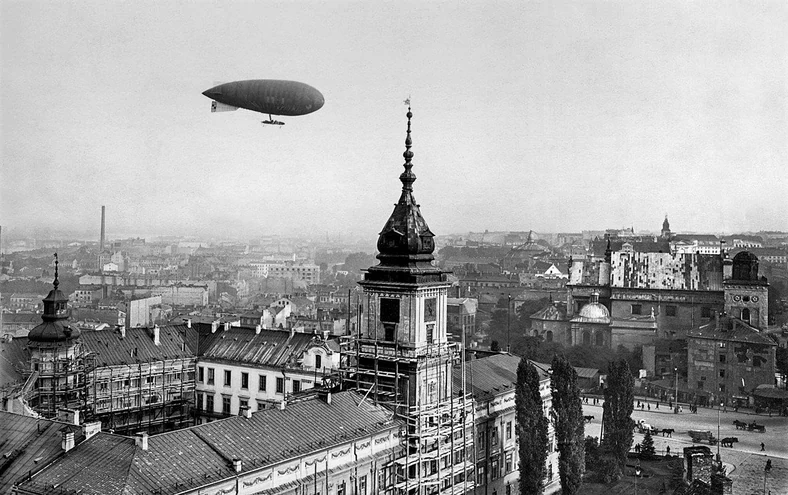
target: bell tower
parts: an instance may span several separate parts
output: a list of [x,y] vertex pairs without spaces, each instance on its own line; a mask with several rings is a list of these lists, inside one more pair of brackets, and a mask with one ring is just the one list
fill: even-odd
[[450,285],[445,272],[433,265],[434,237],[422,215],[413,195],[413,187],[416,177],[412,170],[411,110],[409,106],[407,130],[404,171],[399,177],[402,184],[401,194],[377,241],[379,264],[369,268],[360,284],[363,290],[363,315],[356,343],[356,367],[354,371],[356,388],[377,403],[392,410],[396,417],[404,420],[408,427],[400,434],[406,448],[401,458],[386,476],[390,483],[377,489],[379,493],[415,494],[452,492],[458,479],[465,488],[472,487],[473,464],[469,462],[473,436],[454,434],[472,426],[472,403],[466,395],[453,393],[453,364],[460,359],[459,349],[447,339],[447,298]]

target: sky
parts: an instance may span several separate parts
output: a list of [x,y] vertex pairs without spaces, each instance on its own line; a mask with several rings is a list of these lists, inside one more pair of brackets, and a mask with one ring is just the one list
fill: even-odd
[[[674,231],[723,233],[788,229],[788,6],[784,1],[747,2],[625,1],[542,2],[190,1],[70,2],[0,0],[0,224],[10,231],[37,228],[99,232],[101,204],[107,207],[107,235],[193,234],[244,237],[266,234],[350,234],[375,239],[399,198],[406,124],[406,97],[413,105],[414,196],[435,235],[490,229],[559,232],[628,227],[658,232],[666,213]],[[310,115],[285,118],[282,128],[261,125],[264,116],[248,111],[213,113],[203,91],[219,83],[248,79],[300,80],[322,91],[326,104]]]

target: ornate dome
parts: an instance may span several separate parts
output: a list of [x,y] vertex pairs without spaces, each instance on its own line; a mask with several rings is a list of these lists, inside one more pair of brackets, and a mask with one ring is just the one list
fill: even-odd
[[590,302],[585,305],[580,311],[578,317],[579,318],[586,322],[593,323],[603,323],[607,324],[611,322],[609,311],[605,306],[598,302],[598,293],[594,292],[591,296]]

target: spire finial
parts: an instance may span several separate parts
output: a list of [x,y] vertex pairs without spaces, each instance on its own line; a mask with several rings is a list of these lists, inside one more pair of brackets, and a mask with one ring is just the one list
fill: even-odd
[[53,284],[56,291],[59,285],[58,274],[58,265],[59,263],[58,258],[58,254],[54,252],[55,266],[55,274]]
[[416,178],[415,174],[411,170],[413,165],[411,162],[414,155],[411,149],[412,144],[411,133],[411,121],[412,115],[410,103],[410,96],[404,102],[408,107],[408,111],[406,115],[408,120],[407,127],[407,134],[405,144],[406,149],[402,156],[406,159],[404,165],[405,171],[400,175],[400,179],[403,184],[403,190],[409,191],[413,190],[412,185]]

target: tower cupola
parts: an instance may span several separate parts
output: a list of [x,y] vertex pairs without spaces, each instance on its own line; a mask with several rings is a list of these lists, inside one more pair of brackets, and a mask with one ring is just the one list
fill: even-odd
[[443,282],[446,276],[440,269],[432,265],[434,258],[433,253],[435,248],[434,235],[429,228],[420,211],[420,207],[413,195],[413,187],[416,177],[412,170],[413,165],[412,161],[413,155],[411,133],[411,120],[413,115],[410,106],[406,115],[408,120],[403,166],[405,170],[399,176],[402,186],[400,197],[379,236],[377,243],[379,264],[368,269],[365,280],[393,282]]
[[70,315],[68,307],[68,297],[59,289],[58,270],[59,261],[55,252],[55,274],[53,284],[53,288],[43,300],[44,310],[42,317],[43,322],[30,331],[28,338],[31,343],[35,342],[39,343],[44,342],[62,342],[75,339],[80,336],[80,331],[78,328],[69,326],[67,321]]

